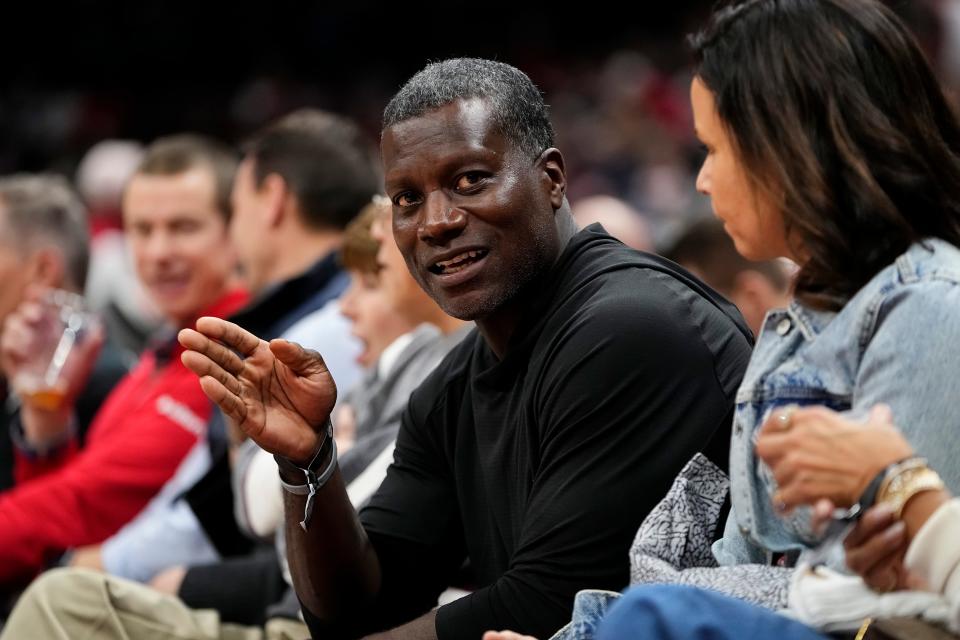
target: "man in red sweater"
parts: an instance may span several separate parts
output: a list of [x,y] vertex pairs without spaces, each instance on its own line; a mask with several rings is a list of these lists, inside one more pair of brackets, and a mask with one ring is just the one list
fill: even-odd
[[[33,576],[69,548],[101,542],[135,516],[174,473],[184,458],[202,439],[212,409],[197,380],[180,362],[180,351],[172,331],[144,352],[138,364],[107,398],[90,427],[84,447],[79,449],[74,433],[74,407],[69,399],[54,412],[24,402],[10,432],[16,446],[15,488],[0,494],[0,589],[9,588]],[[176,136],[154,142],[126,189],[123,204],[124,221],[139,278],[173,328],[192,327],[196,318],[203,315],[227,316],[245,304],[247,298],[235,278],[235,256],[228,239],[229,195],[236,164],[234,153],[217,143],[195,136]],[[37,303],[27,302],[7,318],[0,341],[0,358],[8,380],[31,357],[25,348],[38,321]],[[70,388],[81,386],[79,381],[71,381]]]

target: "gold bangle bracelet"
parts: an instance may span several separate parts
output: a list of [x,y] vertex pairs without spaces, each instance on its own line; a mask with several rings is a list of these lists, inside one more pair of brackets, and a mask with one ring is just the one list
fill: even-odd
[[878,495],[878,503],[883,503],[889,505],[897,519],[901,519],[904,508],[911,498],[922,492],[942,490],[945,486],[939,475],[935,471],[925,466],[916,466],[902,470],[891,477],[881,489]]

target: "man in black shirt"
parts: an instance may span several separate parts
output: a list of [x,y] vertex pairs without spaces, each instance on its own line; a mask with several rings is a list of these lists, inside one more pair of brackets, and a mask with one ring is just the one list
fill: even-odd
[[[749,356],[750,335],[735,309],[673,263],[625,248],[596,225],[577,233],[565,195],[565,170],[540,93],[523,73],[503,63],[461,58],[429,65],[400,90],[385,111],[381,147],[387,193],[393,202],[394,236],[414,277],[449,315],[476,321],[477,327],[411,397],[387,479],[358,517],[351,508],[338,473],[326,423],[337,391],[319,355],[282,340],[267,343],[223,320],[201,319],[197,331],[181,332],[185,363],[199,375],[206,393],[259,444],[276,455],[285,484],[288,555],[295,585],[314,638],[362,634],[387,629],[400,638],[478,638],[485,629],[509,628],[546,638],[569,618],[573,595],[581,588],[621,589],[627,584],[627,550],[639,523],[694,453],[705,449],[723,465],[734,395]],[[435,610],[436,597],[467,562],[477,590],[462,599]]]

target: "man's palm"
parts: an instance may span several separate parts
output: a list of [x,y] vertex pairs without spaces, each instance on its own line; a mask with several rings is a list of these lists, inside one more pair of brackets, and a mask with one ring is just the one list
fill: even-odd
[[183,330],[178,338],[186,349],[182,357],[184,364],[199,376],[202,389],[246,434],[265,450],[284,456],[296,462],[305,463],[315,451],[319,434],[328,418],[336,400],[336,387],[321,357],[316,353],[284,340],[263,341],[230,322],[212,318],[203,318],[197,322],[197,331]]

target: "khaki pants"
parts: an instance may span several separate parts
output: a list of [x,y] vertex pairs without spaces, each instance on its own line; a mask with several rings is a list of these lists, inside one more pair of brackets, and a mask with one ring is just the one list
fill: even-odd
[[211,610],[192,610],[177,598],[162,594],[142,584],[83,569],[55,569],[40,576],[24,593],[0,634],[1,640],[301,640],[310,636],[305,624],[290,620],[270,620],[265,629],[221,623],[218,612]]

